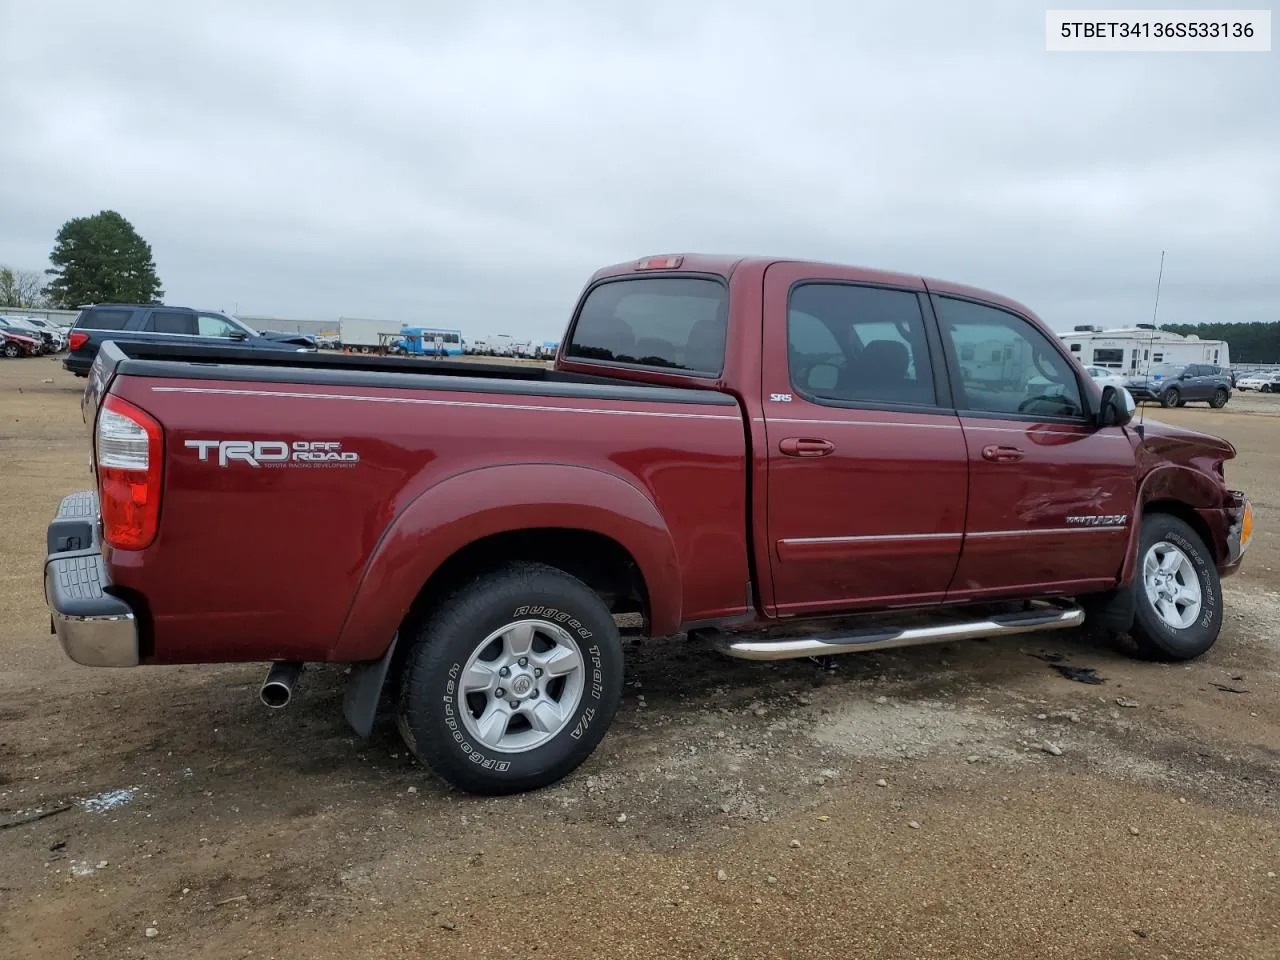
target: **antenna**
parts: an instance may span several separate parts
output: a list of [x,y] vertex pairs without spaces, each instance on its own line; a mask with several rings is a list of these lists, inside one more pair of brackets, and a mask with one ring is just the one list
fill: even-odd
[[[1159,297],[1162,284],[1163,272],[1166,251],[1162,250],[1161,255],[1153,309],[1152,329],[1146,350],[1144,379],[1149,379],[1151,367],[1151,357],[1154,350],[1154,341],[1158,332],[1158,320],[1157,322]],[[1139,420],[1136,431],[1141,438],[1144,432],[1145,402],[1139,412]]]

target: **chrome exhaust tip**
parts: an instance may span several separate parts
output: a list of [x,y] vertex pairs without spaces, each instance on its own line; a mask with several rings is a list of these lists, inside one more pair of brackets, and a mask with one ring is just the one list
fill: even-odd
[[296,684],[303,666],[302,662],[290,661],[278,661],[272,665],[260,689],[260,698],[267,707],[275,709],[285,708],[291,700],[293,689]]

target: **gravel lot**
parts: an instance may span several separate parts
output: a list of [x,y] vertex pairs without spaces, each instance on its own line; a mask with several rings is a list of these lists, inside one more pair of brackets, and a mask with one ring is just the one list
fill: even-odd
[[[1280,537],[1280,396],[1238,395],[1226,409],[1147,410],[1147,416],[1226,436],[1241,450],[1227,476],[1253,496],[1261,532],[1242,573],[1227,584],[1228,621],[1221,642],[1201,662],[1171,666],[1133,662],[1083,631],[844,657],[833,675],[807,663],[731,663],[677,638],[632,648],[625,705],[599,752],[567,782],[535,794],[490,801],[453,793],[411,761],[386,718],[368,743],[354,738],[341,720],[341,670],[309,669],[289,710],[269,714],[256,700],[262,666],[93,670],[70,663],[49,634],[40,581],[44,528],[61,495],[87,487],[87,442],[77,405],[83,383],[49,359],[0,363],[0,825],[65,806],[55,815],[0,830],[0,958],[115,958],[634,957],[1051,958],[1280,957]],[[1104,685],[1069,682],[1034,653],[1096,668]]]

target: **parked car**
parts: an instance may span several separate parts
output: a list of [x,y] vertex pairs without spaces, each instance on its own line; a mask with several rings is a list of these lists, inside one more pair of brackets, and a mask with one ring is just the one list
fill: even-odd
[[1100,387],[1110,385],[1119,388],[1126,388],[1130,378],[1108,368],[1093,366],[1085,366],[1085,371]]
[[43,351],[43,346],[35,337],[10,328],[0,327],[0,354],[7,358],[15,358],[25,356],[39,356]]
[[1131,379],[1126,386],[1136,401],[1157,401],[1164,407],[1182,407],[1188,402],[1207,402],[1215,409],[1226,405],[1231,396],[1232,382],[1229,374],[1220,367],[1204,364],[1191,364],[1183,366],[1173,366],[1158,368],[1150,375]]
[[553,783],[576,768],[604,737],[622,697],[623,649],[617,616],[639,615],[641,637],[685,633],[733,657],[757,660],[799,658],[1072,627],[1088,616],[1105,629],[1131,632],[1141,656],[1186,661],[1217,641],[1225,613],[1220,578],[1236,571],[1253,534],[1251,505],[1223,479],[1236,450],[1225,440],[1152,422],[1133,424],[1134,404],[1126,390],[1095,385],[1056,335],[1025,307],[991,292],[912,276],[806,262],[683,255],[624,263],[596,272],[580,297],[553,368],[317,353],[286,353],[122,340],[101,345],[82,399],[97,487],[65,498],[47,532],[46,594],[57,636],[73,661],[95,666],[275,660],[259,694],[275,708],[289,703],[305,661],[351,664],[343,712],[358,734],[367,737],[383,694],[393,700],[408,749],[444,778],[472,793],[508,793]]
[[55,351],[55,342],[51,333],[43,330],[30,323],[26,319],[8,316],[0,316],[0,330],[32,339],[37,343],[37,355]]
[[43,318],[31,317],[24,317],[23,320],[43,333],[48,333],[53,349],[48,352],[60,352],[66,349],[68,341],[66,331],[59,326]]
[[1273,370],[1250,373],[1238,378],[1236,385],[1238,389],[1243,391],[1256,390],[1263,392],[1272,392],[1272,384],[1280,380],[1280,371]]
[[81,377],[86,376],[102,343],[108,341],[192,345],[234,344],[244,348],[275,351],[304,352],[315,350],[314,338],[299,334],[259,332],[238,319],[221,313],[162,305],[103,304],[83,307],[68,337],[70,352],[63,362],[64,368]]

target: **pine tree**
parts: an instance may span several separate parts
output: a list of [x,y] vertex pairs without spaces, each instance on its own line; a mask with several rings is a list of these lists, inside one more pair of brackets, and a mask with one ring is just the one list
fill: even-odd
[[125,218],[115,211],[106,210],[92,216],[71,219],[60,227],[50,258],[53,268],[45,271],[53,277],[47,287],[47,293],[54,306],[72,308],[89,303],[158,303],[163,294],[150,247]]

